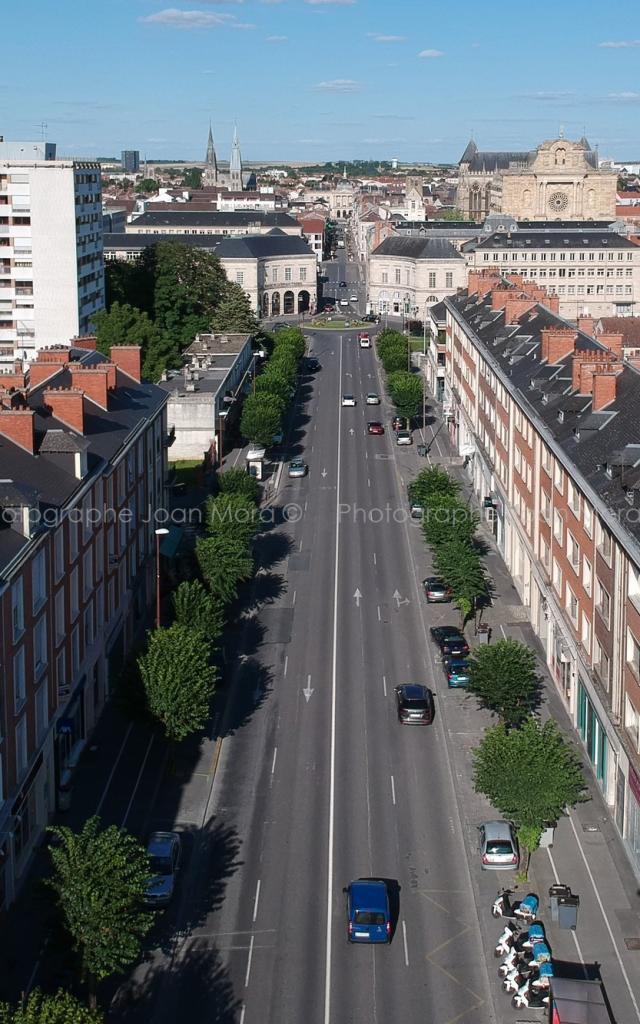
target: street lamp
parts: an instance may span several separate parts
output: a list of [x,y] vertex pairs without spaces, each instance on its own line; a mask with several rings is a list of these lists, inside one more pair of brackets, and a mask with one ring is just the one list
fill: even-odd
[[160,581],[161,577],[160,568],[160,550],[161,538],[169,533],[168,528],[164,527],[155,528],[156,542],[156,629],[161,628],[161,602]]

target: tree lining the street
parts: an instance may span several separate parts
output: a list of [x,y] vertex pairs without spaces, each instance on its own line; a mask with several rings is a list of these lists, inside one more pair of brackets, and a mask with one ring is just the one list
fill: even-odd
[[517,727],[527,719],[536,700],[540,685],[535,653],[531,648],[511,638],[507,638],[477,649],[469,660],[469,691],[478,698],[482,706],[496,713],[507,727]]
[[399,415],[405,417],[410,420],[415,418],[422,408],[423,396],[423,380],[421,375],[413,374],[404,370],[398,370],[388,375],[387,384],[391,399]]
[[210,329],[215,332],[227,333],[253,333],[258,328],[258,321],[251,305],[250,298],[241,286],[235,282],[229,281],[224,288],[224,292],[210,320]]
[[39,989],[34,989],[13,1006],[5,1002],[0,1003],[0,1024],[104,1024],[105,1016],[102,1010],[88,1006],[69,992],[61,989],[52,994],[44,993]]
[[160,726],[168,743],[175,745],[204,727],[208,719],[218,671],[211,663],[212,645],[199,630],[174,622],[171,626],[154,630],[149,634],[147,648],[138,660],[140,675],[146,696],[149,713]]
[[192,629],[201,633],[211,645],[217,645],[223,632],[225,621],[225,606],[223,601],[209,592],[200,580],[192,579],[181,582],[172,595],[172,600],[175,622],[180,625]]
[[91,1005],[95,1006],[96,984],[114,974],[122,972],[140,956],[142,940],[152,926],[154,915],[143,907],[142,899],[150,874],[148,857],[144,848],[134,836],[114,825],[102,829],[99,817],[95,816],[86,821],[78,833],[66,826],[49,826],[48,831],[56,841],[48,848],[54,872],[45,882],[53,892],[73,948],[78,956],[81,981],[89,987]]
[[274,333],[272,351],[260,375],[256,378],[254,392],[244,400],[240,424],[240,430],[243,437],[253,443],[269,448],[273,442],[273,438],[282,428],[284,414],[290,402],[295,386],[300,363],[305,353],[306,344],[303,332],[298,328],[290,328]]

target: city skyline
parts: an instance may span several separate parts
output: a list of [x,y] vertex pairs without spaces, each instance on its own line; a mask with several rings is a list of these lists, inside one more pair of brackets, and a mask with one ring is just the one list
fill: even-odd
[[[518,25],[465,18],[475,9],[468,0],[437,17],[402,0],[391,13],[377,0],[196,0],[181,7],[164,7],[162,0],[115,0],[99,26],[99,60],[93,60],[81,95],[77,95],[78,55],[96,52],[95,21],[77,19],[71,0],[63,0],[53,11],[44,0],[31,0],[30,34],[21,48],[6,54],[1,79],[0,134],[9,139],[45,138],[57,142],[60,155],[115,156],[123,149],[138,149],[148,159],[203,160],[209,119],[213,124],[217,152],[226,160],[235,121],[246,161],[386,159],[456,163],[472,134],[482,149],[529,149],[563,131],[569,139],[586,135],[604,158],[633,159],[640,104],[634,75],[640,31],[627,24],[612,32],[605,12],[588,11],[577,23],[574,11],[540,0],[535,21],[527,27],[526,49]],[[8,32],[20,29],[15,7],[4,14]],[[52,84],[50,55],[59,56]],[[25,55],[31,64],[28,81],[22,72]]]

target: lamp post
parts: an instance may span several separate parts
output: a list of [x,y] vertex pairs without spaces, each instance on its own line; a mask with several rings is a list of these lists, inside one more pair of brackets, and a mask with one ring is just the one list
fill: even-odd
[[155,529],[156,541],[156,629],[161,628],[161,598],[160,581],[161,577],[160,568],[160,551],[161,537],[166,536],[170,531],[165,527],[160,527]]

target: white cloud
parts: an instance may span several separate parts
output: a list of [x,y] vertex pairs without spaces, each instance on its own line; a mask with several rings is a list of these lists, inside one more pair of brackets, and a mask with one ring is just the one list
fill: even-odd
[[287,41],[288,37],[284,35],[273,35],[266,38],[266,42],[273,43],[278,43]]
[[299,144],[318,145],[327,145],[326,140],[320,139],[307,138],[305,139],[299,139],[298,142]]
[[640,100],[640,93],[632,91],[623,91],[618,93],[610,93],[607,95],[607,99],[624,102],[634,102]]
[[345,79],[337,79],[333,80],[318,82],[314,87],[316,90],[333,92],[350,93],[358,91],[360,87],[359,83],[353,80]]
[[255,24],[245,23],[234,23],[229,26],[230,28],[238,30],[253,30],[257,27]]
[[278,5],[286,1],[284,0],[260,0],[261,3],[267,5]]
[[443,52],[436,49],[426,49],[418,53],[419,58],[428,58],[426,59],[434,58],[438,58],[444,56]]
[[170,8],[138,19],[141,23],[159,24],[181,29],[191,29],[210,28],[224,25],[233,20],[234,16],[226,13],[197,11],[199,10],[186,11]]
[[305,0],[306,3],[313,6],[324,5],[330,5],[347,6],[354,5],[358,0]]
[[624,40],[620,41],[607,41],[597,44],[601,48],[618,49],[635,48],[640,47],[640,40]]
[[382,43],[393,43],[406,41],[406,37],[397,35],[386,35],[377,33],[369,32],[366,37],[373,39],[375,42]]
[[520,94],[517,98],[546,101],[549,102],[560,102],[574,99],[577,93],[570,91],[547,91],[541,90],[528,93]]

